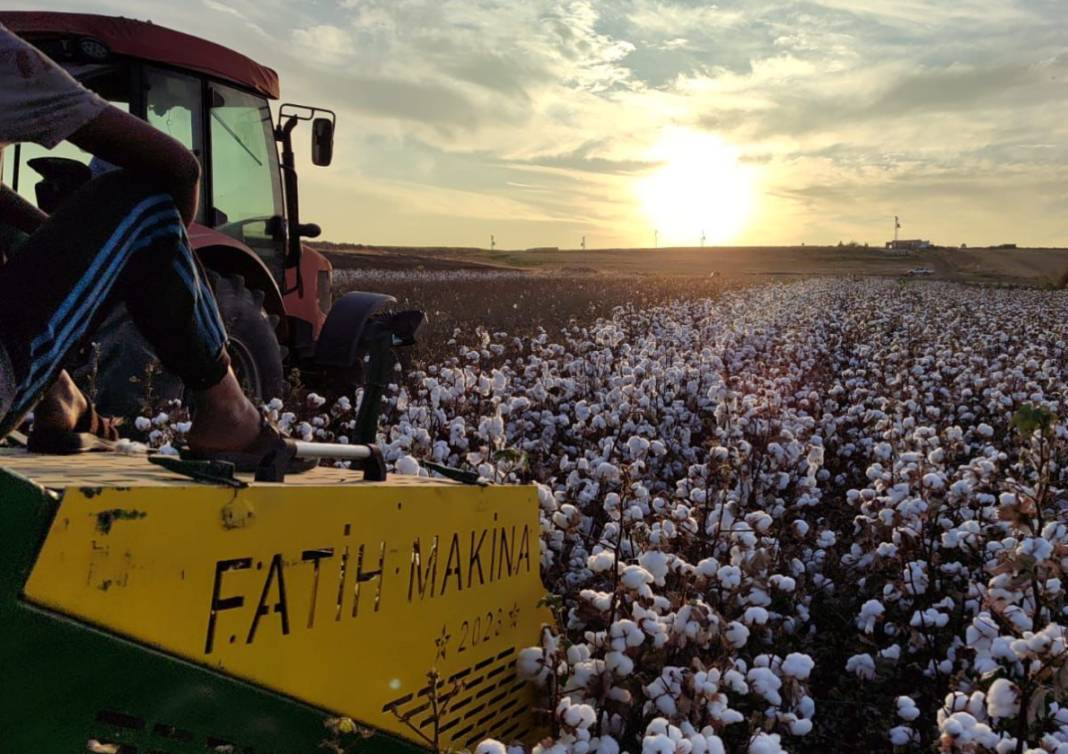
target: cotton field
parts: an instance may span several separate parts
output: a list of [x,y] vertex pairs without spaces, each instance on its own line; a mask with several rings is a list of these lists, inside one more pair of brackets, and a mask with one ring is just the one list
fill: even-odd
[[[689,754],[859,751],[1068,752],[1068,642],[1063,569],[1068,568],[1068,499],[1065,464],[1068,430],[1062,420],[1068,350],[1068,295],[1058,292],[977,288],[927,282],[814,280],[725,290],[721,295],[618,307],[607,317],[521,338],[488,327],[472,339],[457,331],[448,355],[401,378],[390,396],[382,448],[399,473],[423,473],[419,459],[468,468],[490,481],[536,481],[541,505],[541,568],[559,627],[521,655],[518,671],[540,688],[552,737],[533,749],[546,754]],[[312,393],[293,403],[273,402],[268,412],[298,437],[347,441],[357,398],[327,403]],[[485,741],[478,753],[514,752],[510,742]]]

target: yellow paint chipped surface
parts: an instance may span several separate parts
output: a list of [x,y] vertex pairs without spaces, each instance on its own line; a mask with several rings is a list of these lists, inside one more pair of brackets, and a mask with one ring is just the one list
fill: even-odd
[[[535,490],[529,487],[477,487],[423,481],[335,484],[255,485],[244,491],[168,480],[93,488],[93,474],[77,472],[68,487],[25,592],[36,603],[367,724],[425,743],[398,719],[403,715],[428,736],[433,725],[427,708],[427,672],[435,667],[443,682],[442,694],[457,689],[441,722],[445,745],[461,748],[485,734],[505,739],[534,733],[531,692],[515,678],[515,658],[520,648],[535,644],[547,612],[536,605],[544,593],[538,573],[538,516]],[[109,530],[100,528],[101,515],[109,518]]]

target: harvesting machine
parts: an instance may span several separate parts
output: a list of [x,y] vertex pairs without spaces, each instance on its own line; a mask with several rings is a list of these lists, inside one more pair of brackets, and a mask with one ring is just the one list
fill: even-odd
[[[310,754],[342,734],[323,727],[329,718],[352,718],[366,735],[344,751],[460,750],[486,737],[529,741],[539,734],[531,690],[515,673],[518,651],[537,642],[547,617],[539,575],[537,498],[533,489],[424,478],[386,478],[380,463],[361,471],[322,467],[287,480],[245,477],[196,463],[113,454],[49,457],[0,446],[0,508],[8,543],[0,554],[0,753],[69,754],[88,751],[122,754]],[[268,396],[280,384],[284,361],[314,375],[346,381],[367,355],[380,383],[394,362],[381,354],[411,340],[398,334],[419,324],[404,313],[386,319],[377,312],[389,297],[350,293],[330,307],[330,264],[299,240],[318,231],[299,220],[291,134],[304,119],[312,123],[313,163],[327,164],[332,150],[333,116],[325,110],[281,105],[276,124],[267,101],[279,95],[275,73],[230,50],[159,26],[125,19],[66,13],[0,12],[0,22],[38,45],[86,85],[178,138],[197,153],[204,167],[204,195],[190,240],[214,279],[238,372],[257,395]],[[43,155],[24,145],[3,155],[4,182],[45,206],[87,178],[87,156],[73,151]],[[132,391],[126,372],[140,368],[142,341],[119,314],[103,338],[97,398],[106,409]],[[378,414],[361,407],[359,442],[372,442]]]

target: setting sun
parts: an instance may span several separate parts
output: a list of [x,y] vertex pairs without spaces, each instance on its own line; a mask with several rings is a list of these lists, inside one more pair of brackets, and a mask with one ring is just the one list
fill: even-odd
[[635,188],[643,210],[661,245],[697,245],[701,243],[722,244],[732,242],[744,230],[753,210],[756,195],[754,170],[740,162],[737,149],[714,135],[681,129],[669,129],[649,152],[649,158],[663,164],[657,170],[639,181]]

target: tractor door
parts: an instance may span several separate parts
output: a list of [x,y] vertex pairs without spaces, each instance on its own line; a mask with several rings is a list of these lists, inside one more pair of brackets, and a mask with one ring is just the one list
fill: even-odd
[[221,84],[211,83],[209,93],[209,157],[206,183],[209,193],[207,225],[247,245],[257,253],[278,281],[284,280],[285,223],[280,172],[270,109],[265,99]]
[[[145,117],[148,123],[179,141],[197,157],[200,162],[204,164],[205,148],[203,114],[204,95],[202,79],[172,71],[145,65],[143,76],[143,88],[145,95]],[[198,207],[196,221],[205,225],[205,193],[202,185],[202,194]]]

